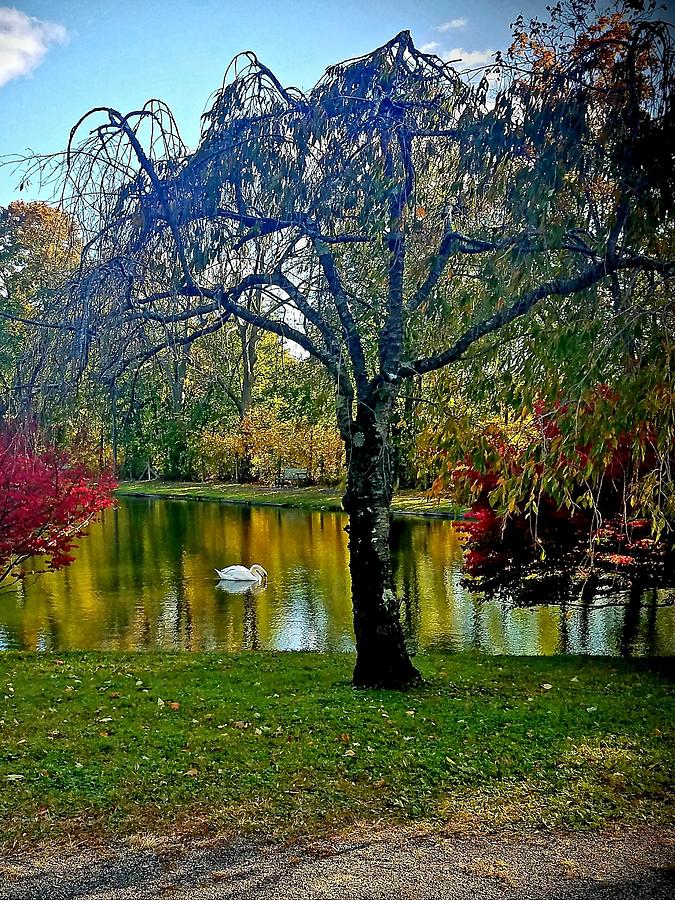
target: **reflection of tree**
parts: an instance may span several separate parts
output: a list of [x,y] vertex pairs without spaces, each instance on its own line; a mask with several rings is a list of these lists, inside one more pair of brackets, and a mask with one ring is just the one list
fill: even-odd
[[579,630],[580,638],[583,647],[591,646],[590,625],[591,596],[587,595],[584,601],[580,604],[579,617]]
[[[621,656],[631,656],[634,649],[634,646],[640,630],[640,620],[642,607],[643,591],[638,587],[632,585],[629,595],[628,601],[625,607],[619,649]],[[652,591],[650,596],[654,597],[654,591]]]
[[137,612],[136,618],[133,624],[133,631],[135,643],[135,647],[141,647],[146,649],[151,648],[154,641],[154,636],[151,622],[146,610],[139,606]]
[[419,603],[420,591],[418,572],[412,548],[412,530],[407,522],[393,520],[391,528],[392,556],[392,576],[396,590],[396,594],[399,598],[400,618],[406,640],[411,650],[417,650],[417,638],[419,629],[420,613]]
[[649,655],[658,655],[657,638],[657,619],[658,597],[656,589],[652,590],[647,608],[647,626],[645,634],[645,638],[648,649]]
[[43,631],[42,636],[46,643],[45,649],[54,649],[62,646],[61,639],[61,628],[59,620],[54,611],[50,611],[47,620],[47,627]]
[[248,650],[260,650],[261,648],[258,626],[257,607],[256,597],[249,589],[243,596],[243,604],[244,608],[243,617],[243,649]]
[[295,567],[290,573],[284,584],[284,593],[275,618],[274,629],[269,635],[270,645],[275,648],[285,650],[299,649],[306,650],[331,650],[338,649],[334,625],[327,609],[325,596],[317,583],[316,573],[304,567]]
[[455,531],[449,522],[420,520],[406,518],[394,521],[392,528],[393,552],[393,576],[397,595],[402,598],[402,620],[407,641],[413,650],[426,646],[441,646],[458,650],[465,645],[468,619],[473,615],[470,608],[471,600],[466,591],[459,587],[457,575],[461,561],[461,552]]
[[570,652],[570,644],[569,625],[570,613],[564,601],[560,606],[560,614],[558,626],[558,642],[559,652],[565,654]]

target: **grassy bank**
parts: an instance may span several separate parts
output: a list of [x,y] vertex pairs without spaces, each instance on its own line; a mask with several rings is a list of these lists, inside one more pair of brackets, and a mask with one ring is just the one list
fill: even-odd
[[360,820],[437,819],[462,830],[486,827],[586,828],[614,821],[664,820],[672,811],[668,790],[675,754],[672,729],[675,702],[664,664],[576,658],[504,658],[433,654],[417,658],[428,683],[409,694],[355,691],[348,684],[353,660],[347,655],[251,654],[237,657],[213,654],[107,653],[47,654],[7,653],[0,656],[0,831],[9,845],[38,839],[144,831],[261,833],[277,836],[311,832]]
[[[121,496],[145,496],[172,499],[196,500],[235,503],[249,505],[266,505],[314,510],[320,509],[341,510],[341,490],[336,487],[298,487],[276,488],[254,485],[211,483],[140,482],[121,482],[116,493]],[[392,505],[393,513],[403,515],[418,515],[448,517],[456,517],[460,511],[455,505],[445,501],[430,500],[421,493],[412,491],[399,491],[395,497]]]

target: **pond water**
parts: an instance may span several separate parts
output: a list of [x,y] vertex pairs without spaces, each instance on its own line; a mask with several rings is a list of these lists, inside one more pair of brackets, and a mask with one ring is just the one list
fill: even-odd
[[[68,569],[29,580],[16,592],[0,594],[0,649],[60,650],[73,649],[133,650],[146,648],[237,651],[254,649],[338,651],[353,649],[347,541],[343,514],[194,502],[125,498],[92,527],[78,547],[76,560]],[[635,592],[617,606],[605,594],[585,601],[560,602],[523,607],[506,597],[492,601],[463,583],[461,545],[450,521],[403,518],[394,520],[392,533],[396,590],[402,601],[402,618],[411,649],[435,648],[517,654],[583,653],[621,655],[675,655],[675,609],[672,591]],[[269,571],[267,589],[233,595],[220,588],[213,568],[258,562]]]

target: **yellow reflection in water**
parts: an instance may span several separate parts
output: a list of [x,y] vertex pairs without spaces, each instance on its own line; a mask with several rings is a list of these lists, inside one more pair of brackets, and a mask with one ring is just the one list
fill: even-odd
[[[90,649],[181,648],[189,650],[295,649],[342,650],[354,647],[345,516],[333,513],[128,498],[89,529],[89,535],[80,542],[75,563],[63,572],[46,574],[13,594],[0,594],[0,647],[39,649]],[[637,608],[632,619],[620,610],[562,610],[557,605],[520,609],[508,603],[488,602],[462,584],[460,543],[449,521],[397,519],[392,528],[394,580],[406,633],[414,647],[474,648],[495,653],[617,652],[672,653],[675,649],[675,617],[673,608]],[[231,594],[219,589],[213,568],[236,564],[262,564],[270,575],[265,591]]]

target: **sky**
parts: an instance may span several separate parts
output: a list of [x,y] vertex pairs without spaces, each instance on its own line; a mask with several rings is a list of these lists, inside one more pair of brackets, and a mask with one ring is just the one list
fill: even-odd
[[[319,0],[18,0],[13,6],[0,2],[0,157],[32,151],[44,154],[64,149],[71,126],[92,106],[111,106],[123,112],[138,108],[152,96],[166,101],[175,114],[184,142],[193,147],[199,136],[199,118],[210,95],[218,88],[228,63],[237,52],[251,49],[286,84],[309,89],[332,63],[373,50],[404,29],[410,30],[417,45],[447,58],[462,57],[468,65],[488,62],[492,51],[509,46],[509,24],[520,14],[545,16],[546,0]],[[14,199],[33,199],[17,190],[20,177],[0,166],[0,206]]]

